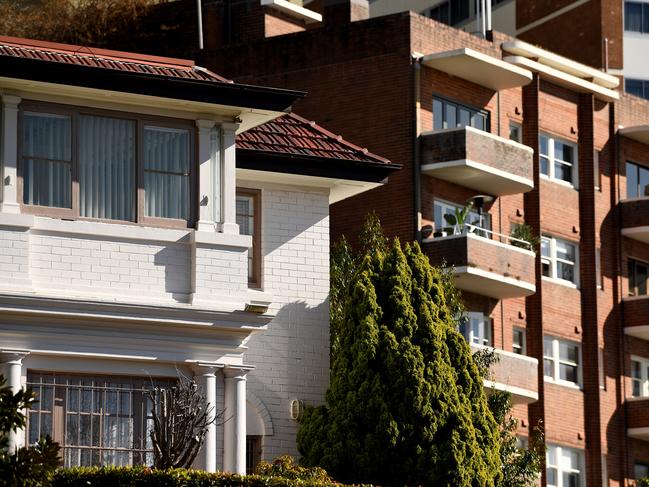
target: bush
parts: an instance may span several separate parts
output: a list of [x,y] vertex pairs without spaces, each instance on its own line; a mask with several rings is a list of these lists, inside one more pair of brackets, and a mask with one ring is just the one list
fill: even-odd
[[333,483],[333,480],[330,478],[325,470],[319,467],[303,467],[295,464],[293,457],[288,455],[284,455],[273,460],[271,463],[263,461],[257,466],[255,473],[262,476],[275,477],[280,477],[293,480],[303,480],[316,481],[326,483]]
[[55,472],[51,487],[202,487],[332,487],[341,485],[329,479],[325,471],[324,476],[325,480],[320,478],[321,472],[315,477],[300,467],[292,466],[292,458],[287,465],[286,457],[282,457],[276,471],[282,471],[294,476],[290,478],[261,475],[248,475],[244,476],[220,472],[210,473],[198,470],[186,469],[179,469],[159,470],[146,467],[79,467],[67,469],[60,469]]

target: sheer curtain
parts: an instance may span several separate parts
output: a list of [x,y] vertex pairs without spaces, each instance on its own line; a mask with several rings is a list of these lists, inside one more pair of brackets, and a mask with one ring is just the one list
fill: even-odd
[[189,216],[189,177],[190,155],[190,134],[188,130],[169,128],[146,126],[144,130],[144,170],[145,216],[188,220]]
[[71,208],[71,120],[69,116],[51,114],[26,112],[23,117],[24,198],[25,204],[65,208]]
[[135,190],[134,186],[135,176],[135,121],[95,116],[81,115],[79,127],[79,170],[80,216],[120,220],[133,220],[135,213]]

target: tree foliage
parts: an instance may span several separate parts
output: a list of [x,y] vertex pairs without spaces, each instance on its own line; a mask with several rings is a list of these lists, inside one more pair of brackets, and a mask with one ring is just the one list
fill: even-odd
[[147,393],[153,405],[151,411],[153,419],[153,426],[150,435],[152,441],[154,458],[154,467],[159,469],[180,468],[190,468],[204,442],[208,427],[220,418],[222,414],[216,414],[215,407],[209,405],[206,398],[200,392],[196,384],[192,380],[181,379],[177,386],[169,388],[155,388]]
[[128,49],[139,52],[138,47],[151,36],[146,24],[143,20],[151,7],[160,2],[159,0],[19,0],[0,2],[0,34],[21,37],[88,46],[111,48],[117,45],[122,49]]
[[344,302],[338,333],[338,347],[332,355],[331,385],[327,393],[327,405],[306,411],[298,437],[298,445],[306,465],[320,465],[341,480],[414,485],[495,485],[500,476],[498,426],[489,410],[482,386],[482,378],[472,359],[468,344],[456,330],[454,310],[449,304],[448,278],[442,271],[431,266],[417,244],[407,245],[404,251],[396,239],[389,248],[366,255],[351,279]]
[[59,445],[48,436],[39,440],[37,444],[27,447],[22,447],[10,452],[9,445],[9,438],[10,432],[15,432],[25,427],[27,417],[21,412],[35,402],[35,394],[30,390],[21,390],[15,393],[7,386],[4,377],[0,375],[0,480],[3,486],[12,487],[34,487],[44,485],[51,477],[59,462]]

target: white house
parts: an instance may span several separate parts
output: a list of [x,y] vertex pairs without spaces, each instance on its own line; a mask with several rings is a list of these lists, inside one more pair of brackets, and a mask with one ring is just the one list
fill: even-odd
[[48,434],[63,445],[64,465],[150,463],[149,409],[144,390],[155,384],[170,384],[180,376],[196,378],[210,402],[224,412],[225,423],[211,427],[196,465],[210,471],[221,469],[243,473],[260,459],[284,453],[296,454],[295,436],[300,405],[322,403],[328,379],[329,204],[377,186],[397,167],[296,116],[284,114],[303,93],[233,83],[188,61],[4,37],[0,39],[1,140],[2,189],[0,219],[0,369],[14,390],[27,385],[37,392],[39,401],[29,412],[27,429],[11,438],[16,446]]

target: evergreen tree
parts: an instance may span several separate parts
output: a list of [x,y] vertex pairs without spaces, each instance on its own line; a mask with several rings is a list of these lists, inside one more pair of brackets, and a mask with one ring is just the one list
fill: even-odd
[[327,393],[327,406],[308,409],[297,438],[304,464],[322,466],[340,480],[370,482],[393,485],[415,485],[494,486],[502,476],[499,461],[499,429],[488,407],[482,385],[482,378],[464,338],[456,331],[453,289],[446,274],[430,265],[417,244],[407,245],[404,252],[396,239],[390,248],[367,255],[354,273],[348,287],[337,336],[338,347],[332,354],[331,386]]

